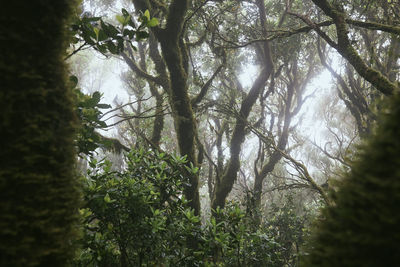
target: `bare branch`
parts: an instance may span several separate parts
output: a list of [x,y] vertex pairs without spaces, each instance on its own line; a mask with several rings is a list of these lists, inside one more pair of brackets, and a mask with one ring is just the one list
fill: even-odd
[[162,86],[163,84],[161,80],[157,77],[155,77],[147,73],[141,69],[136,64],[130,57],[123,52],[122,51],[121,55],[125,61],[132,71],[133,71],[138,75],[141,77],[153,82],[157,84]]
[[266,136],[259,131],[253,127],[249,126],[252,132],[258,136],[261,140],[270,146],[271,146],[278,152],[286,159],[290,161],[302,176],[312,187],[314,189],[319,193],[326,203],[327,205],[331,205],[331,202],[324,190],[323,190],[321,186],[319,186],[311,176],[308,171],[308,170],[304,164],[296,160],[288,154],[277,147],[274,140]]
[[220,65],[210,78],[203,86],[201,89],[199,94],[191,100],[191,104],[193,107],[196,106],[200,103],[207,93],[214,79],[217,75],[222,69],[224,65]]
[[149,99],[153,97],[151,96],[147,98],[145,98],[139,99],[119,106],[106,112],[100,116],[100,119],[111,113],[121,109],[126,106],[134,104],[138,102],[141,102],[149,100]]

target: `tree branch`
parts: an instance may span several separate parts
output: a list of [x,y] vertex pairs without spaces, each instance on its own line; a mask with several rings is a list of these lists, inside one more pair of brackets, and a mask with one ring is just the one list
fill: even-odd
[[222,69],[224,65],[220,65],[210,78],[203,86],[201,89],[199,94],[191,100],[191,105],[194,107],[198,105],[200,103],[207,93],[214,79],[217,75]]
[[157,77],[155,77],[145,72],[139,68],[136,64],[127,54],[123,52],[119,55],[121,55],[125,61],[132,71],[133,71],[139,76],[155,83],[162,86],[163,84],[161,80]]
[[[372,68],[368,67],[358,53],[353,47],[348,37],[348,31],[344,12],[342,7],[337,4],[336,6],[331,5],[328,1],[324,0],[312,0],[315,4],[323,10],[326,15],[332,18],[334,23],[335,23],[338,43],[337,42],[337,47],[333,46],[354,68],[358,73],[362,77],[373,85],[376,89],[380,91],[386,95],[392,95],[394,92],[399,91],[399,87],[394,83],[390,82],[383,74],[378,71]],[[324,36],[320,35],[322,37],[325,39]]]

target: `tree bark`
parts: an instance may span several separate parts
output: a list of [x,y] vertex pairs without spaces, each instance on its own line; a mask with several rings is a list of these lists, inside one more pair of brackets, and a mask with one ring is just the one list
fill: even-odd
[[314,4],[321,8],[327,16],[331,17],[334,23],[336,28],[337,38],[337,44],[334,48],[352,65],[359,75],[372,84],[375,88],[381,92],[386,95],[392,95],[394,92],[399,91],[399,86],[392,82],[378,71],[372,68],[368,67],[357,52],[352,46],[348,36],[348,28],[346,22],[346,14],[339,5],[332,5],[326,0],[313,0]]
[[[169,86],[170,90],[168,91],[169,101],[172,110],[180,154],[187,156],[188,165],[198,166],[196,154],[196,138],[197,127],[188,92],[187,75],[187,54],[183,39],[184,31],[184,23],[189,4],[189,0],[173,0],[168,8],[168,15],[165,28],[156,28],[152,31],[161,45],[162,55],[169,72]],[[200,214],[199,181],[198,175],[187,173],[189,183],[184,192],[186,199],[190,201],[190,207],[194,209],[196,215]],[[147,8],[151,9],[149,2],[143,0],[141,1],[134,1],[134,4],[143,11]]]
[[2,6],[0,13],[1,41],[0,74],[1,83],[0,100],[0,239],[0,266],[66,266],[74,255],[73,242],[77,236],[79,195],[77,178],[74,170],[76,155],[74,147],[74,132],[75,113],[73,109],[72,95],[67,80],[67,73],[64,61],[67,44],[66,39],[66,32],[75,1],[62,0],[58,1],[42,0],[38,1],[14,1]]

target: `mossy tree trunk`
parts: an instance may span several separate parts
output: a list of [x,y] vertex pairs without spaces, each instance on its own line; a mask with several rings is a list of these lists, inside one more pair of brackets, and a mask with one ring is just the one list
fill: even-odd
[[365,88],[363,88],[354,82],[353,76],[353,72],[350,68],[349,64],[346,65],[346,70],[348,82],[338,73],[329,65],[325,56],[325,44],[321,48],[321,43],[318,38],[317,47],[318,53],[321,63],[331,74],[337,81],[338,85],[337,90],[339,98],[342,100],[353,117],[354,117],[360,137],[368,136],[371,130],[372,122],[376,119],[374,115],[369,107],[367,93]]
[[[259,171],[255,168],[255,178],[253,191],[254,195],[255,208],[258,210],[261,208],[261,203],[263,186],[263,182],[267,175],[273,171],[276,165],[282,157],[281,153],[278,151],[274,151],[270,156],[268,160],[262,167]],[[291,119],[294,114],[291,114],[291,110],[293,98],[294,96],[295,84],[294,82],[288,85],[286,98],[284,110],[284,122],[277,146],[280,150],[284,151],[287,145],[289,137],[289,128]],[[260,220],[258,217],[258,223]]]
[[[348,29],[347,22],[352,23],[346,17],[346,13],[341,5],[334,0],[332,4],[326,0],[313,0],[314,4],[320,8],[328,16],[333,20],[336,28],[337,42],[335,42],[329,38],[326,34],[321,34],[323,31],[317,31],[318,34],[333,47],[352,65],[359,75],[372,84],[379,91],[386,95],[390,95],[399,90],[398,86],[393,82],[392,82],[380,72],[377,70],[368,66],[363,60],[351,43],[348,34]],[[366,27],[369,25],[360,24],[356,25],[362,27]],[[387,30],[395,30],[390,28]]]
[[[286,72],[287,81],[285,84],[285,93],[279,113],[276,115],[278,118],[282,117],[283,123],[277,122],[276,126],[278,130],[277,133],[277,142],[272,147],[272,151],[269,152],[268,159],[263,162],[265,157],[265,149],[261,145],[258,156],[254,164],[254,171],[255,175],[253,191],[254,197],[254,205],[256,210],[260,211],[262,207],[262,201],[263,183],[266,177],[274,171],[275,167],[284,155],[281,153],[285,151],[288,144],[289,138],[293,130],[292,120],[300,111],[307,98],[304,96],[306,88],[315,73],[316,60],[312,50],[310,51],[307,61],[307,66],[300,66],[298,60],[288,61],[284,63],[283,71]],[[270,147],[273,140],[267,142],[259,136],[263,142],[262,143],[268,147]],[[261,218],[258,215],[257,222],[258,224]],[[303,71],[306,73],[304,76],[300,73]],[[299,51],[302,46],[298,46]],[[271,129],[274,125],[270,125]]]
[[0,259],[0,266],[66,266],[73,256],[74,250],[72,245],[76,235],[78,215],[77,209],[79,198],[77,178],[74,170],[76,154],[74,148],[74,110],[67,80],[67,74],[64,62],[66,44],[66,34],[68,19],[72,13],[74,1],[64,0],[56,1],[40,0],[38,1],[12,1],[2,5],[0,13],[1,44],[0,69],[1,80],[0,101]]
[[[183,40],[185,30],[184,25],[186,15],[189,5],[189,0],[176,0],[172,1],[167,8],[159,3],[143,0],[133,1],[138,10],[144,11],[148,9],[152,15],[156,9],[161,10],[167,13],[166,23],[164,28],[152,28],[154,34],[161,46],[161,52],[169,73],[169,86],[170,90],[167,91],[174,121],[180,155],[187,155],[188,165],[193,164],[195,167],[199,164],[196,156],[196,140],[197,128],[191,103],[188,93],[188,77],[187,70],[188,66],[187,55],[187,50]],[[189,178],[189,183],[184,193],[186,198],[190,201],[190,205],[194,210],[196,214],[200,214],[199,181],[198,175],[188,174]]]

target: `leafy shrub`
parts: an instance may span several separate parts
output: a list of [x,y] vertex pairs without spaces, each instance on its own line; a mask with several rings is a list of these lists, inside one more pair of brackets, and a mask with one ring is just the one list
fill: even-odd
[[215,219],[213,216],[205,227],[203,234],[202,253],[204,253],[205,259],[209,258],[210,266],[245,266],[280,266],[279,261],[279,250],[280,246],[270,234],[267,228],[261,228],[255,227],[253,219],[250,217],[240,208],[238,203],[231,202],[222,210],[218,208],[215,212]]
[[81,211],[84,216],[84,237],[82,241],[84,248],[76,262],[77,266],[139,266],[143,264],[158,265],[168,262],[177,264],[184,259],[191,259],[190,250],[186,245],[189,236],[195,236],[199,228],[198,223],[200,219],[187,208],[187,203],[182,194],[185,179],[181,174],[185,162],[185,158],[167,156],[162,153],[145,152],[144,150],[137,150],[130,153],[127,157],[127,170],[121,173],[111,171],[111,164],[106,161],[100,163],[92,162],[93,169],[89,173],[84,190],[86,205]]
[[279,266],[298,266],[299,259],[302,253],[301,249],[310,234],[310,230],[309,228],[310,222],[314,216],[310,209],[304,208],[299,212],[296,212],[297,207],[294,201],[294,196],[290,194],[286,197],[284,204],[280,207],[274,204],[271,204],[271,209],[267,217],[268,217],[263,227],[267,228],[270,235],[274,236],[276,242],[280,244],[279,253]]
[[[197,168],[189,168],[185,158],[170,156],[162,153],[146,152],[141,148],[128,154],[126,160],[126,169],[122,172],[111,171],[111,164],[105,160],[99,163],[94,160],[90,163],[92,168],[85,179],[84,195],[86,205],[80,210],[84,220],[84,235],[81,241],[82,249],[75,262],[75,266],[277,266],[293,266],[292,251],[287,252],[287,243],[294,244],[293,239],[298,239],[303,225],[299,225],[293,212],[281,212],[281,207],[273,211],[278,215],[267,225],[258,228],[251,216],[246,215],[238,203],[230,202],[224,210],[219,209],[215,211],[215,217],[211,217],[204,225],[200,225],[200,218],[190,210],[182,192],[188,181],[182,174],[198,172]],[[290,228],[290,236],[283,237],[283,232]]]
[[98,91],[94,92],[91,96],[83,94],[80,89],[76,87],[78,81],[75,76],[71,76],[70,79],[74,88],[74,92],[76,96],[76,103],[77,113],[80,123],[79,129],[76,142],[79,154],[83,154],[91,156],[95,150],[99,147],[107,145],[101,137],[96,131],[98,129],[102,129],[107,128],[107,124],[102,119],[103,113],[99,109],[108,109],[112,107],[107,104],[100,103],[101,97],[102,96]]

